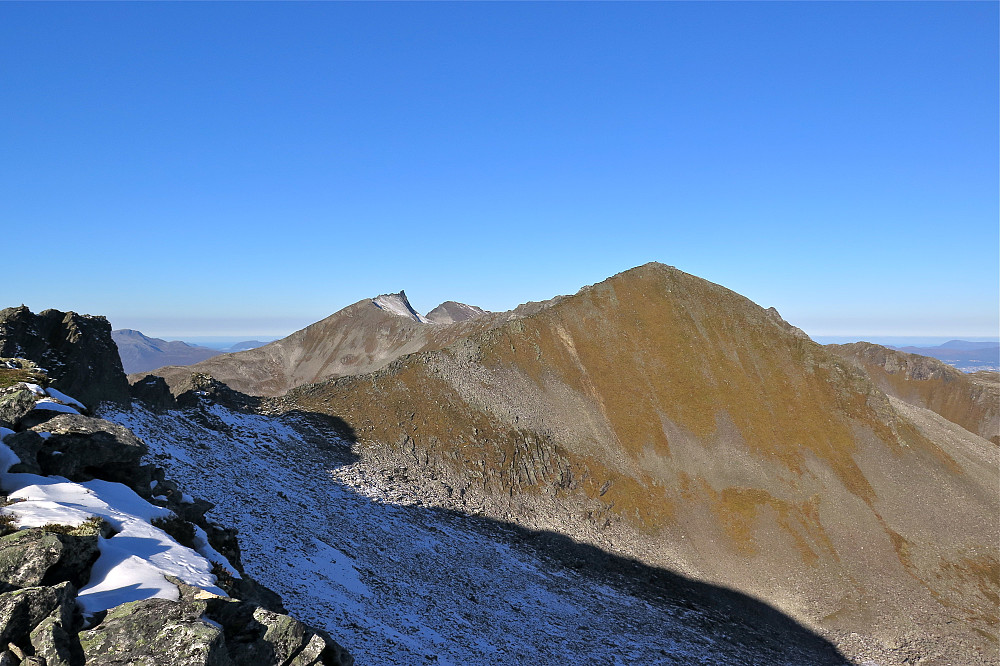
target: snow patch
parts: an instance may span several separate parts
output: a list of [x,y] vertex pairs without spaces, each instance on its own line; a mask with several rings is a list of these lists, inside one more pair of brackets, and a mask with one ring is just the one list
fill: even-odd
[[46,390],[49,396],[63,403],[76,407],[81,411],[85,411],[86,407],[79,401],[51,387]]
[[123,484],[99,480],[76,483],[62,477],[6,472],[20,460],[8,446],[0,444],[0,488],[14,503],[3,508],[0,512],[15,516],[20,527],[24,528],[55,524],[78,526],[96,515],[106,521],[118,532],[109,539],[99,538],[99,556],[92,569],[89,583],[79,591],[77,602],[85,613],[91,614],[131,601],[152,598],[179,599],[179,590],[164,577],[174,576],[184,582],[222,596],[226,593],[216,586],[209,560],[191,549],[179,544],[165,532],[151,524],[151,520],[173,516],[169,510],[152,505]]
[[44,398],[35,402],[35,409],[38,409],[73,414],[79,414],[79,412],[76,408],[57,402],[51,398]]

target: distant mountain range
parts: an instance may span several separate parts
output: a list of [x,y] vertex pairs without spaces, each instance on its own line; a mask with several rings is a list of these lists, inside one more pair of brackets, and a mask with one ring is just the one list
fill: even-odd
[[979,370],[1000,370],[1000,343],[991,341],[987,342],[979,342],[960,340],[952,340],[937,346],[927,347],[906,346],[902,347],[891,346],[889,348],[909,353],[936,358],[965,372],[973,372]]
[[145,372],[168,365],[190,365],[221,354],[255,348],[265,343],[254,340],[240,342],[223,349],[218,349],[195,345],[180,341],[167,341],[157,338],[148,337],[139,331],[131,329],[112,330],[112,338],[117,346],[124,370],[128,374]]

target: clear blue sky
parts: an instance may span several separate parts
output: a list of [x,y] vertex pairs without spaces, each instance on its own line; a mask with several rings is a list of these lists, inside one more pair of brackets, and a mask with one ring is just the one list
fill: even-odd
[[0,4],[0,236],[3,240],[0,304],[106,314],[116,328],[133,327],[155,336],[283,335],[365,297],[404,289],[420,312],[450,298],[498,310],[568,292],[647,261],[662,261],[740,292],[815,335],[996,336],[1000,263],[998,197],[998,3],[726,3],[335,3]]

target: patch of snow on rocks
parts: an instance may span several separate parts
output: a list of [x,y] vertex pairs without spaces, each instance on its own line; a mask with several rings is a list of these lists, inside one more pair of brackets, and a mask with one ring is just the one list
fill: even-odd
[[224,597],[226,592],[216,587],[209,560],[177,542],[165,532],[151,524],[151,520],[173,516],[169,510],[150,504],[125,485],[101,480],[76,483],[61,477],[7,472],[11,465],[19,462],[17,455],[5,444],[0,445],[0,488],[14,503],[3,508],[2,513],[15,516],[19,527],[37,527],[49,524],[78,526],[95,516],[106,520],[117,533],[109,539],[99,538],[99,556],[92,569],[89,583],[79,591],[77,602],[85,613],[94,613],[131,601],[156,597],[175,600],[180,597],[177,587],[165,579],[167,575]]
[[52,398],[46,397],[35,402],[35,409],[39,409],[72,414],[79,414],[79,410],[71,406],[63,404]]
[[56,389],[49,387],[46,391],[49,396],[61,402],[75,407],[82,411],[86,411],[86,407],[79,401],[74,398],[67,395]]

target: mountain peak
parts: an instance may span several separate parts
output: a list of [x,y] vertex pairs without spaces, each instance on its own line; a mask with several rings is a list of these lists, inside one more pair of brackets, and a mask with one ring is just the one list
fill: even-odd
[[426,317],[430,322],[440,324],[450,324],[475,318],[488,312],[479,307],[453,301],[447,301],[442,303],[429,312]]
[[418,322],[423,323],[428,323],[428,319],[418,313],[409,302],[403,289],[399,292],[394,294],[382,294],[371,300],[376,307],[392,314]]

